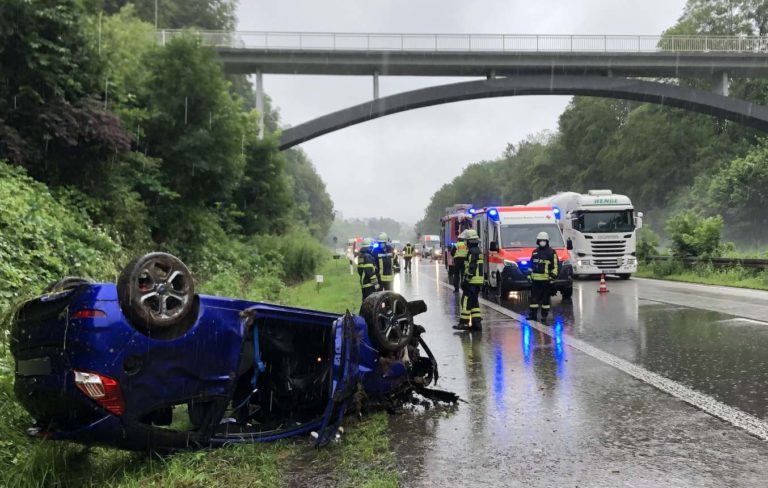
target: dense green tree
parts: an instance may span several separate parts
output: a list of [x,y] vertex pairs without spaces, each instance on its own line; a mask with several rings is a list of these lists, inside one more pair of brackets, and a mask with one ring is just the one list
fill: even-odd
[[286,164],[286,169],[291,181],[291,193],[294,203],[294,217],[296,225],[305,226],[314,238],[321,239],[325,237],[333,220],[333,203],[326,190],[325,184],[317,172],[313,164],[302,150],[298,149],[285,150]]
[[27,167],[35,177],[53,183],[99,178],[101,168],[93,166],[129,149],[130,139],[119,118],[104,109],[99,99],[103,80],[101,63],[94,45],[88,36],[83,19],[85,12],[79,1],[71,0],[8,0],[0,4],[0,157]]
[[151,91],[148,95],[146,103],[152,113],[147,123],[145,145],[148,154],[161,159],[165,186],[178,193],[185,202],[211,203],[228,199],[243,177],[248,116],[242,111],[242,104],[230,94],[226,80],[212,50],[201,47],[198,40],[192,36],[174,40],[149,61]]
[[157,6],[157,18],[158,28],[165,29],[176,29],[192,27],[213,30],[232,30],[236,24],[235,13],[237,0],[103,0],[102,7],[107,14],[115,14],[127,4],[134,4],[139,18],[148,23],[154,25],[155,19],[155,6]]

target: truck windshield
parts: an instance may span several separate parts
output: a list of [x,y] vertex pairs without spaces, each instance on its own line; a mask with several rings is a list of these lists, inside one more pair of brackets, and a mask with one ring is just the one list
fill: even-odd
[[628,210],[593,212],[582,212],[578,214],[575,223],[574,228],[584,233],[633,232],[635,228],[633,217],[633,210]]
[[516,224],[512,225],[501,225],[501,238],[500,247],[508,249],[511,248],[527,248],[536,247],[536,236],[541,232],[547,232],[550,237],[550,246],[554,248],[560,248],[565,247],[560,230],[556,224]]

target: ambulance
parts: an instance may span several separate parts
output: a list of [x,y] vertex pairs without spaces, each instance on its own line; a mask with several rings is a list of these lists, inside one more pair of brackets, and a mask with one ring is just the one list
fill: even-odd
[[552,282],[552,295],[559,291],[564,299],[570,299],[573,292],[573,274],[568,249],[558,224],[558,209],[550,206],[533,207],[525,206],[487,207],[476,211],[473,218],[473,226],[479,234],[485,262],[485,282],[487,287],[495,292],[500,299],[506,299],[510,292],[530,289],[531,284],[529,277],[531,270],[530,258],[536,246],[536,236],[541,232],[547,232],[550,237],[550,245],[556,252],[559,262],[557,279]]

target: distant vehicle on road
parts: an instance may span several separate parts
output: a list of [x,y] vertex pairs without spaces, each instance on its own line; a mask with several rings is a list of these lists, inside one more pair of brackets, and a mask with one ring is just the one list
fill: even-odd
[[151,253],[129,263],[116,283],[97,284],[81,278],[66,278],[50,286],[45,295],[27,301],[15,312],[9,340],[15,363],[15,396],[37,422],[29,431],[43,438],[138,450],[176,450],[273,440],[313,432],[319,446],[334,438],[347,408],[361,401],[390,406],[416,391],[455,402],[455,396],[425,388],[437,378],[437,363],[421,337],[424,329],[414,323],[413,316],[427,309],[423,301],[407,302],[401,295],[387,291],[372,294],[363,302],[360,314],[336,314],[195,293],[193,276],[182,262],[169,254]]
[[425,258],[440,259],[442,255],[442,250],[440,246],[440,237],[437,235],[423,235],[420,240],[421,256]]
[[491,207],[478,210],[474,216],[474,226],[481,238],[481,246],[485,255],[486,286],[495,292],[499,298],[506,298],[510,291],[528,290],[531,286],[528,276],[531,271],[530,257],[536,246],[536,235],[541,232],[547,232],[550,237],[550,245],[557,254],[560,265],[558,277],[552,284],[552,293],[560,292],[564,299],[570,299],[573,292],[572,268],[567,247],[557,223],[556,210],[551,207],[528,207],[523,205],[510,207]]
[[572,243],[572,260],[575,276],[582,276],[608,274],[614,274],[623,279],[629,279],[632,273],[637,271],[636,244],[637,240],[637,230],[641,228],[643,216],[642,211],[635,214],[631,199],[624,195],[613,194],[611,190],[591,190],[586,194],[571,192],[560,193],[546,198],[530,202],[528,206],[551,206],[559,209],[558,224],[566,239]]

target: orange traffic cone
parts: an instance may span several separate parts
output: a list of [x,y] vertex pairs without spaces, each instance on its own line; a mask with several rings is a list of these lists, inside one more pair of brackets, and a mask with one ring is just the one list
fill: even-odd
[[605,273],[601,274],[600,286],[597,292],[602,294],[603,293],[608,293],[609,291],[606,284]]

